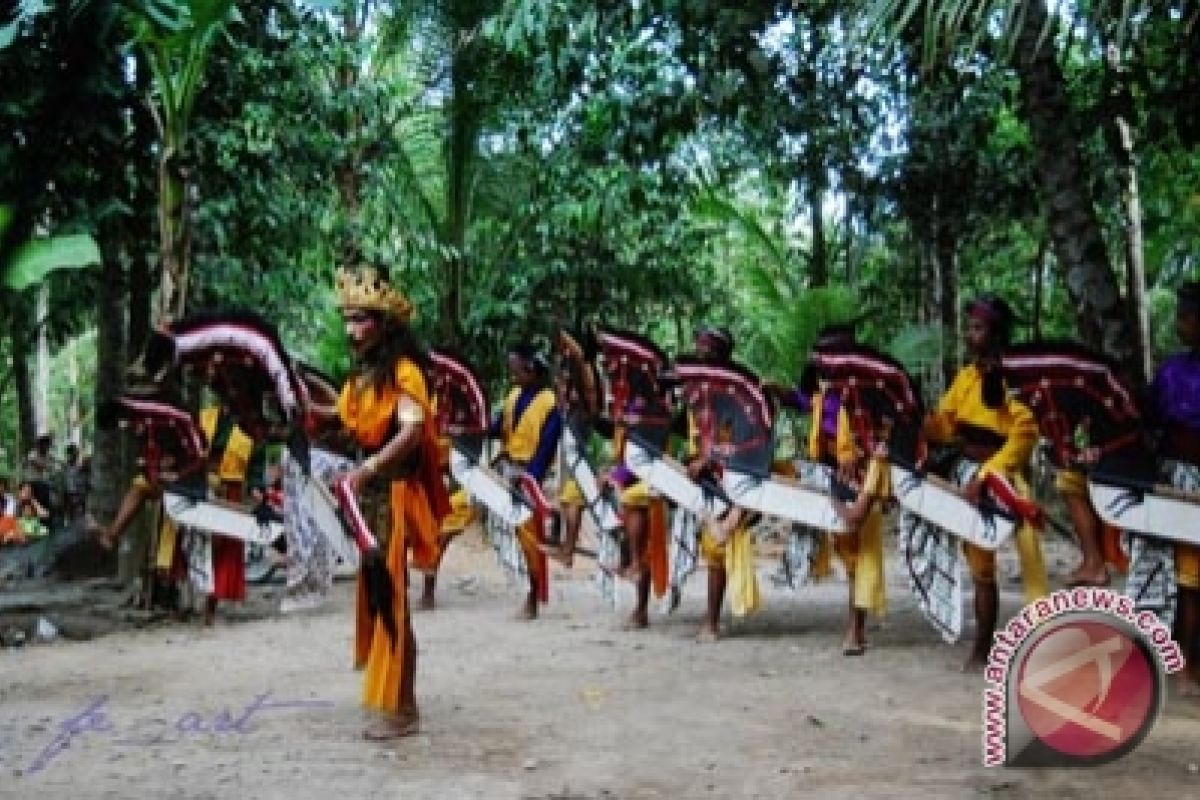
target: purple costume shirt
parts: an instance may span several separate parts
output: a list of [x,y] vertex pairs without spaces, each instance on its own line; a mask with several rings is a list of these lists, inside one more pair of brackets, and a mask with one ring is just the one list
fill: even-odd
[[1151,387],[1154,413],[1162,423],[1168,426],[1181,426],[1200,433],[1200,355],[1193,352],[1182,352],[1167,358],[1158,369]]
[[[837,392],[827,392],[822,395],[822,406],[820,418],[821,434],[831,441],[836,439],[841,398]],[[793,389],[781,396],[781,405],[791,408],[802,414],[812,413],[812,398],[798,389]]]

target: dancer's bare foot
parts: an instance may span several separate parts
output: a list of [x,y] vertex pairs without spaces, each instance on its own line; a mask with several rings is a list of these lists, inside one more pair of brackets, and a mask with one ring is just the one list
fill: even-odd
[[648,613],[645,611],[637,611],[635,610],[625,621],[622,625],[622,629],[628,631],[648,629]]
[[419,716],[415,711],[403,714],[388,717],[364,731],[363,737],[369,741],[382,742],[411,736],[419,733]]
[[532,621],[537,619],[538,613],[538,608],[536,600],[528,599],[517,613],[516,618],[522,621]]
[[1106,587],[1110,584],[1110,575],[1103,564],[1094,567],[1083,563],[1068,575],[1066,580],[1067,586],[1072,588],[1081,586]]
[[564,547],[546,544],[544,545],[539,545],[539,549],[549,558],[568,568],[573,567],[573,550],[568,550]]
[[434,610],[436,607],[436,603],[434,595],[430,594],[422,594],[417,605],[418,610],[427,611]]
[[986,666],[988,653],[984,652],[980,652],[978,648],[974,648],[961,667],[962,673],[979,673],[983,671]]
[[718,641],[720,637],[719,627],[706,622],[697,634],[695,639],[699,643],[712,643]]
[[618,577],[625,580],[636,583],[645,576],[646,570],[643,566],[631,566],[622,567],[617,573]]
[[845,636],[842,645],[843,656],[861,656],[865,654],[866,650],[866,642],[857,635],[855,631],[849,630]]

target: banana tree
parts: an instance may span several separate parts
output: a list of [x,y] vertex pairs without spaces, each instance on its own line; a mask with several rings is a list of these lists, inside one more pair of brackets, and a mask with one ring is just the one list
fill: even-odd
[[191,243],[191,203],[195,178],[191,171],[188,154],[189,136],[195,102],[202,86],[206,62],[213,45],[229,23],[238,18],[233,0],[132,0],[127,4],[126,21],[131,30],[133,43],[143,52],[152,80],[151,95],[148,99],[159,137],[158,158],[160,260],[161,266],[159,293],[154,313],[155,321],[180,317],[185,309]]

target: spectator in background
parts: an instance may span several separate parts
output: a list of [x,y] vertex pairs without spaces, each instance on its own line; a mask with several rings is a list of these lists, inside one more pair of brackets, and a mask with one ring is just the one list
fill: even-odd
[[17,505],[16,498],[9,490],[9,481],[7,477],[0,477],[0,545],[12,543],[19,544],[24,543],[24,538],[20,533],[17,523]]
[[48,432],[42,431],[35,440],[35,446],[27,455],[23,465],[22,478],[31,484],[33,494],[43,508],[49,513],[52,506],[52,481],[56,466],[52,453],[53,436]]
[[71,442],[65,449],[65,462],[63,470],[63,516],[66,523],[70,524],[83,515],[87,490],[85,475],[78,446]]
[[32,539],[38,539],[47,536],[50,515],[48,510],[38,499],[31,481],[22,481],[18,491],[17,500],[18,506],[17,525],[21,539],[20,543],[25,543]]
[[0,476],[0,516],[16,517],[17,511],[17,505],[16,498],[10,488],[10,479],[6,476]]

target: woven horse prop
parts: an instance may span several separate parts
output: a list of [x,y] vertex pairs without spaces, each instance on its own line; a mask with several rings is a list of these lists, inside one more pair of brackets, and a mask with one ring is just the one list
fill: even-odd
[[[139,363],[142,372],[156,381],[173,380],[176,373],[195,374],[215,393],[235,421],[255,442],[284,441],[307,479],[302,495],[320,526],[337,550],[347,537],[358,549],[370,616],[379,615],[390,637],[398,634],[392,610],[393,582],[379,550],[378,540],[367,524],[356,499],[342,478],[329,487],[311,476],[308,434],[318,426],[311,407],[309,386],[313,378],[302,373],[289,356],[272,324],[253,312],[195,314],[154,333]],[[249,539],[238,532],[248,529],[231,515],[239,511],[197,495],[176,503],[163,502],[177,520],[200,530]],[[277,531],[265,542],[275,541]]]
[[[1019,392],[1036,415],[1041,433],[1052,442],[1056,466],[1061,468],[1082,462],[1085,449],[1092,465],[1088,470],[1089,493],[1097,514],[1107,523],[1130,531],[1191,544],[1200,544],[1200,495],[1161,484],[1158,466],[1143,442],[1141,416],[1132,394],[1109,360],[1083,346],[1069,343],[1038,343],[1012,347],[1002,360],[1007,382]],[[1087,445],[1076,443],[1076,431],[1086,433]]]
[[[536,479],[523,471],[504,474],[495,470],[485,462],[484,452],[490,429],[489,405],[482,384],[473,368],[461,358],[447,351],[434,349],[430,353],[432,365],[431,382],[435,398],[438,431],[451,441],[449,469],[453,477],[473,499],[483,505],[489,513],[489,533],[502,565],[511,572],[519,575],[527,573],[528,568],[515,534],[516,527],[536,518],[541,532],[550,512],[549,503]],[[538,592],[544,597],[549,593],[544,581]],[[548,577],[549,569],[543,569],[541,574]]]
[[678,379],[668,375],[669,358],[657,345],[640,335],[612,328],[602,328],[598,335],[604,369],[609,378],[610,396],[610,416],[614,424],[624,428],[624,439],[620,446],[624,466],[639,479],[687,512],[698,517],[722,516],[730,509],[720,485],[710,480],[702,484],[692,480],[683,465],[665,453],[671,425],[672,410],[668,382]]
[[[663,609],[669,614],[679,606],[684,582],[697,568],[700,530],[706,518],[723,518],[732,507],[715,475],[705,474],[698,481],[692,479],[684,466],[665,452],[672,425],[673,391],[678,386],[678,376],[671,374],[667,355],[651,341],[634,333],[613,328],[602,328],[598,335],[604,371],[608,377],[610,417],[619,430],[617,449],[618,467],[611,472],[611,479],[623,490],[639,479],[652,492],[674,503],[669,531],[663,530],[667,546],[661,561],[651,558],[652,585],[656,594],[663,594]],[[656,539],[652,530],[650,547],[654,553],[653,543]]]
[[950,480],[928,470],[926,446],[922,434],[924,411],[912,380],[898,361],[870,347],[850,344],[815,350],[810,358],[811,367],[828,391],[837,392],[848,415],[860,451],[873,454],[879,445],[886,444],[893,494],[903,510],[899,543],[912,591],[923,614],[949,643],[958,640],[963,630],[963,593],[960,539],[993,550],[1013,535],[1016,525],[1013,513],[999,499],[1017,496],[1004,479],[988,477],[980,504],[969,503],[958,489],[974,475],[974,466],[961,461]]
[[1161,466],[1146,447],[1141,416],[1132,395],[1109,360],[1085,347],[1069,343],[1036,343],[1011,348],[1003,360],[1006,381],[1020,394],[1037,418],[1040,432],[1052,443],[1052,460],[1059,470],[1081,464],[1087,473],[1089,495],[1094,509],[1104,522],[1129,531],[1130,564],[1125,593],[1133,598],[1139,610],[1151,610],[1168,623],[1173,617],[1177,592],[1173,541],[1200,544],[1200,495],[1160,483]]
[[979,504],[968,502],[952,482],[930,471],[926,447],[922,437],[923,409],[910,377],[899,362],[869,347],[854,345],[814,353],[812,359],[823,380],[841,394],[843,404],[848,409],[854,434],[864,452],[871,452],[881,440],[887,445],[895,499],[906,510],[981,548],[995,550],[1004,544],[1015,532],[1017,515],[1037,518],[1039,510],[1019,497],[1015,488],[1002,476],[990,473],[984,480],[984,492]]
[[[733,503],[748,510],[833,532],[842,532],[846,528],[831,501],[832,476],[827,468],[815,464],[816,470],[804,470],[809,483],[771,474],[774,439],[773,429],[775,413],[757,376],[739,365],[719,365],[681,356],[675,364],[675,372],[683,386],[682,397],[696,419],[701,456],[721,465],[720,483],[726,497]],[[824,476],[825,480],[814,484],[811,479],[814,474]]]
[[601,488],[595,468],[586,450],[586,444],[592,428],[599,419],[601,387],[597,385],[589,363],[580,343],[568,331],[559,331],[557,352],[559,363],[558,374],[565,384],[560,392],[560,405],[564,422],[560,443],[562,462],[566,472],[576,483],[584,500],[584,507],[601,536],[611,537],[619,541],[621,521],[617,505],[611,492]]

